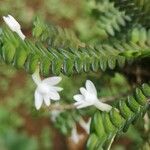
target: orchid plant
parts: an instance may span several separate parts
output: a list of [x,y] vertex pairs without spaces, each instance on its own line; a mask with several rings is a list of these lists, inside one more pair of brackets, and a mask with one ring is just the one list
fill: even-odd
[[[60,100],[60,96],[58,92],[62,91],[64,89],[63,88],[56,86],[62,79],[61,77],[57,76],[46,78],[42,80],[40,76],[40,71],[38,65],[36,71],[32,74],[32,78],[35,83],[37,86],[37,87],[34,94],[35,102],[35,106],[38,111],[41,108],[43,101],[47,107],[49,107],[51,103],[51,100],[57,101]],[[82,107],[94,106],[97,108],[102,111],[110,111],[112,107],[110,105],[100,102],[97,97],[97,92],[95,87],[91,80],[87,80],[86,83],[86,89],[82,87],[80,90],[81,94],[75,95],[72,97],[74,98],[76,102],[74,105],[75,105],[77,109],[84,108]],[[5,22],[12,31],[17,33],[19,37],[23,40],[25,39],[25,35],[22,33],[20,24],[19,24],[13,16],[9,15],[6,17],[4,16],[3,18]],[[71,139],[76,143],[78,143],[81,137],[82,139],[83,137],[83,135],[78,135],[76,127],[73,127],[72,132]],[[80,122],[81,125],[85,130],[89,135],[89,129],[90,121],[87,123],[85,123],[83,119]],[[55,121],[55,119],[52,120]]]
[[[128,130],[129,125],[145,115],[144,120],[144,126],[146,134],[149,130],[149,107],[150,87],[147,81],[149,81],[149,70],[150,42],[148,18],[150,10],[147,1],[137,4],[138,2],[131,2],[127,0],[122,2],[115,1],[100,1],[94,0],[88,2],[86,11],[90,14],[88,18],[79,19],[75,25],[78,38],[74,33],[62,28],[49,25],[38,18],[34,20],[33,36],[35,40],[30,39],[22,32],[20,23],[11,15],[3,16],[3,20],[7,25],[9,29],[3,29],[0,35],[0,58],[8,64],[11,64],[15,67],[24,69],[30,74],[32,79],[36,86],[34,94],[34,102],[35,108],[41,112],[46,106],[50,112],[52,121],[65,135],[70,134],[70,139],[77,145],[80,141],[84,139],[84,134],[89,134],[86,144],[88,150],[109,150],[116,136]],[[110,86],[112,97],[107,97],[109,94],[103,80],[104,76],[108,86],[110,83],[110,75],[112,79],[117,74],[121,74]],[[85,72],[84,80],[77,84],[75,77],[70,75],[76,74],[80,75]],[[65,75],[72,79],[74,89],[71,91],[71,86],[64,84]],[[125,86],[129,86],[128,90],[121,94]],[[69,100],[65,100],[64,92],[68,94]],[[84,130],[83,134],[78,131],[78,126]],[[85,26],[79,27],[84,19]],[[146,80],[147,83],[137,86]],[[133,87],[129,85],[137,87],[133,93]],[[131,13],[132,9],[138,11]],[[76,95],[78,88],[80,93]],[[126,9],[129,5],[131,9]],[[98,79],[96,83],[94,77]],[[102,85],[100,90],[99,84]],[[88,72],[91,75],[87,76]],[[89,15],[82,15],[87,17]],[[126,81],[125,83],[122,79]]]
[[[48,106],[50,106],[51,102],[50,100],[52,100],[56,101],[60,100],[60,95],[57,93],[63,90],[63,88],[55,86],[63,79],[60,77],[51,77],[41,80],[39,72],[39,68],[37,66],[37,69],[33,75],[32,76],[33,81],[34,81],[37,86],[37,88],[34,95],[35,97],[35,106],[37,110],[41,108],[43,101]],[[96,89],[94,85],[91,81],[87,80],[86,82],[86,86],[87,90],[84,88],[80,88],[82,95],[75,95],[74,98],[77,102],[74,104],[77,105],[77,108],[81,108],[93,105],[94,106],[103,111],[109,111],[111,108],[111,106],[107,104],[100,102],[99,101],[97,97],[97,93]],[[17,33],[23,41],[25,39],[25,35],[22,33],[20,24],[19,24],[13,16],[9,15],[6,17],[4,16],[3,18],[5,22],[11,30]]]

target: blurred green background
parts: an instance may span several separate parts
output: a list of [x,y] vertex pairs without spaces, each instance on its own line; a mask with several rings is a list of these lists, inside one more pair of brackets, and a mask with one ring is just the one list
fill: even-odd
[[[34,106],[34,94],[35,86],[30,75],[28,75],[22,70],[17,71],[12,67],[6,65],[1,62],[0,65],[0,150],[64,150],[68,149],[73,150],[77,150],[84,149],[84,147],[87,136],[79,127],[79,132],[84,133],[85,135],[85,140],[78,145],[75,144],[68,140],[74,123],[78,122],[81,116],[82,116],[86,119],[93,114],[95,110],[91,108],[91,109],[64,111],[57,117],[55,122],[52,122],[50,118],[51,114],[48,110],[43,108],[39,111],[36,110]],[[38,16],[50,23],[53,23],[62,27],[72,29],[81,41],[92,44],[107,38],[107,35],[97,27],[90,13],[93,6],[92,1],[80,0],[31,0],[33,1],[25,0],[0,0],[0,18],[1,26],[5,25],[3,24],[2,16],[9,14],[17,18],[21,25],[24,33],[28,38],[32,38],[31,33],[32,33],[33,19]],[[73,103],[72,96],[78,92],[78,88],[83,85],[86,79],[90,79],[95,83],[98,90],[98,95],[103,97],[108,96],[115,96],[121,93],[125,93],[131,89],[125,77],[118,73],[102,73],[93,73],[76,75],[69,77],[63,76],[63,80],[61,84],[65,91],[61,93],[61,99],[60,103]],[[143,132],[136,129],[141,128],[140,125],[137,127],[133,127],[113,145],[113,149],[115,150],[136,149],[141,142],[143,142],[141,136]],[[123,84],[125,88],[121,88]]]

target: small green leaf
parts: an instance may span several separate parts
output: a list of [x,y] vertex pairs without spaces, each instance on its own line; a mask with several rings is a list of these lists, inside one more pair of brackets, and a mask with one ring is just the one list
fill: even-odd
[[143,106],[147,103],[147,99],[139,88],[137,88],[135,92],[135,98],[139,104]]

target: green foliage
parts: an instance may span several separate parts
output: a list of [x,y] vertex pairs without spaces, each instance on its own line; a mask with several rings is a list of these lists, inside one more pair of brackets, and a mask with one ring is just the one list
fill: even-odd
[[[69,75],[74,73],[75,72],[79,73],[84,71],[87,72],[92,71],[96,72],[100,69],[104,71],[107,69],[113,69],[117,67],[123,67],[125,64],[125,59],[123,56],[119,55],[119,51],[118,51],[107,45],[103,45],[103,47],[98,48],[84,47],[86,48],[80,47],[79,46],[78,50],[74,49],[67,50],[67,49],[48,47],[48,50],[39,42],[34,45],[31,41],[27,39],[27,40],[23,41],[15,34],[13,34],[10,30],[6,29],[5,28],[2,35],[2,39],[3,45],[0,53],[4,61],[9,64],[9,63],[13,64],[16,68],[25,68],[27,72],[33,74],[38,64],[40,64],[40,68],[42,76],[48,76],[51,71],[54,74],[60,74],[61,72]],[[10,50],[11,48],[11,52],[10,54]]]
[[124,10],[126,14],[130,15],[132,17],[133,21],[140,23],[145,26],[148,27],[150,27],[149,21],[150,18],[148,17],[150,13],[150,5],[149,0],[135,0],[131,1],[127,0],[121,1],[123,0],[111,0],[114,1],[116,6],[120,8],[120,10]]
[[[149,30],[148,32],[143,28],[137,29],[139,28],[134,28],[129,36],[130,40],[126,42],[119,42],[118,40],[113,43],[113,47],[107,44],[102,44],[94,48],[90,46],[80,47],[81,43],[73,34],[66,30],[52,26],[49,26],[37,18],[34,23],[33,36],[40,38],[35,44],[28,40],[23,41],[15,34],[11,33],[8,29],[4,29],[1,35],[1,43],[3,43],[1,49],[1,55],[3,59],[7,64],[11,63],[17,68],[25,68],[28,72],[32,74],[35,70],[38,64],[40,64],[40,68],[42,76],[48,76],[51,71],[54,74],[58,74],[62,73],[70,75],[75,72],[79,73],[84,71],[87,72],[92,71],[97,72],[100,68],[103,72],[107,69],[113,69],[124,66],[125,62],[129,62],[137,57],[145,57],[149,56],[150,51],[149,50]],[[47,48],[44,47],[45,43],[47,46]],[[144,36],[137,36],[141,34]]]
[[5,133],[1,133],[0,138],[0,143],[1,149],[16,150],[16,149],[29,150],[37,150],[38,148],[38,146],[36,142],[35,138],[30,138],[25,134],[21,133],[23,134],[18,134],[17,132],[12,129],[8,129]]
[[[139,140],[142,144],[138,144],[143,150],[149,149],[149,136],[145,131],[141,132],[141,128],[143,129],[146,123],[141,119],[146,112],[150,117],[149,110],[149,105],[150,89],[149,85],[145,83],[141,87],[136,89],[130,96],[126,97],[128,91],[132,90],[132,86],[138,86],[131,83],[129,79],[136,78],[140,78],[140,81],[149,81],[149,72],[144,64],[149,65],[150,49],[150,5],[149,0],[86,0],[81,2],[77,1],[69,2],[65,0],[45,0],[38,3],[38,12],[36,9],[35,14],[40,13],[42,20],[38,17],[34,18],[32,34],[34,37],[26,38],[23,42],[17,34],[12,32],[7,28],[0,29],[0,60],[1,64],[5,63],[13,66],[17,69],[23,69],[30,74],[34,73],[35,69],[39,64],[40,70],[40,74],[44,77],[52,75],[62,75],[64,80],[61,87],[65,87],[62,95],[63,99],[61,104],[69,104],[73,103],[72,96],[87,78],[93,80],[98,90],[98,96],[114,96],[113,100],[108,103],[113,104],[113,109],[107,113],[90,108],[77,111],[75,110],[64,111],[60,112],[53,125],[65,135],[69,135],[75,123],[79,121],[81,116],[92,116],[91,130],[87,144],[87,149],[94,150],[109,149],[115,137],[120,137],[122,133],[127,131],[132,123],[134,128],[131,133],[130,128],[127,133],[129,137],[135,139],[136,146]],[[10,123],[13,128],[20,128],[24,122],[16,112],[9,117],[9,112],[24,103],[29,112],[33,107],[32,98],[33,100],[33,86],[28,80],[27,87],[21,90],[16,91],[13,102],[11,96],[7,98],[10,102],[7,105],[0,108],[0,131],[5,132],[5,136],[0,137],[4,146],[5,141],[11,150],[17,145],[25,145],[24,148],[33,149],[37,146],[36,139],[29,138],[26,134],[19,135],[11,129],[6,133],[6,127],[10,129]],[[32,11],[37,8],[29,10],[25,1],[16,0],[15,8],[19,8],[19,12],[18,17],[25,25],[30,22],[34,14]],[[0,66],[2,70],[0,86],[2,88],[1,92],[6,92],[10,84],[9,82],[15,71],[11,70],[5,66]],[[47,128],[42,131],[41,139],[42,143],[42,148],[48,149],[52,147],[48,140],[51,136]],[[0,13],[5,14],[7,8],[9,10],[15,6],[6,3],[0,2],[1,8]],[[48,116],[42,110],[39,114],[32,110],[33,117]],[[27,91],[26,95],[32,99],[25,100],[23,90]],[[142,68],[143,73],[134,71],[136,67]],[[133,137],[134,133],[137,133],[137,137],[142,136],[138,140]],[[46,18],[52,22],[45,23],[42,19]],[[138,122],[142,127],[136,127],[135,122]],[[37,3],[33,1],[32,4],[36,6]],[[25,8],[25,11],[22,9],[20,14],[20,8]],[[25,29],[32,25],[28,24]],[[8,138],[11,132],[11,139]],[[131,67],[131,71],[126,70]],[[15,10],[17,14],[18,9]],[[145,64],[145,59],[147,60]],[[19,101],[23,99],[24,101]]]
[[34,37],[38,38],[39,41],[46,42],[44,43],[48,45],[48,47],[59,48],[67,49],[70,48],[78,48],[78,46],[79,46],[81,42],[77,39],[76,35],[71,30],[65,29],[62,28],[58,26],[58,27],[52,25],[48,25],[43,21],[39,18],[36,18],[34,22],[33,35]]
[[126,132],[130,124],[133,123],[145,114],[145,113],[149,108],[150,87],[150,86],[146,84],[143,84],[141,88],[137,88],[135,91],[134,95],[132,95],[126,98],[126,100],[121,100],[118,102],[118,106],[116,108],[114,107],[109,113],[98,111],[95,113],[92,119],[91,129],[91,133],[88,140],[87,144],[87,148],[90,150],[95,149],[108,149],[112,139],[118,134],[119,134],[123,131],[124,132]]
[[100,1],[95,1],[95,4],[93,1],[94,5],[93,3],[93,8],[91,10],[92,17],[95,18],[97,25],[102,31],[102,32],[106,32],[106,34],[113,36],[115,36],[115,33],[116,31],[119,32],[121,31],[121,27],[122,28],[126,25],[127,21],[130,21],[130,17],[126,15],[125,14],[124,12],[120,12],[119,10],[114,7],[114,4],[109,2],[109,0],[98,0]]

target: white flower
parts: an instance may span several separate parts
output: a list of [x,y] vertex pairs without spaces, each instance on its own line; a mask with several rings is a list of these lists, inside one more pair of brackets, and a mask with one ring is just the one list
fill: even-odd
[[78,134],[76,126],[74,126],[71,133],[71,139],[76,145],[84,136],[82,134],[80,134],[82,135]]
[[39,69],[37,69],[35,73],[32,76],[32,77],[34,81],[37,85],[37,87],[35,91],[35,106],[37,110],[40,109],[41,106],[44,100],[44,102],[48,107],[50,104],[52,99],[53,100],[58,101],[60,98],[60,96],[58,92],[64,90],[60,87],[57,87],[56,84],[58,84],[61,80],[62,78],[57,76],[53,77],[50,77],[43,80],[41,80],[39,73]]
[[86,87],[87,88],[81,87],[80,90],[81,94],[74,95],[74,97],[73,97],[75,101],[76,101],[74,105],[79,109],[82,108],[94,105],[96,107],[100,110],[103,111],[110,111],[112,107],[109,105],[99,101],[99,99],[97,97],[97,91],[93,83],[89,80],[87,80],[85,85]]
[[19,24],[13,16],[9,15],[7,17],[3,16],[3,19],[7,25],[8,25],[10,29],[18,34],[21,38],[23,41],[25,39],[25,35],[22,33],[20,24]]
[[80,119],[79,123],[80,125],[86,132],[88,135],[90,133],[90,129],[91,117],[88,122],[86,122],[82,119]]

